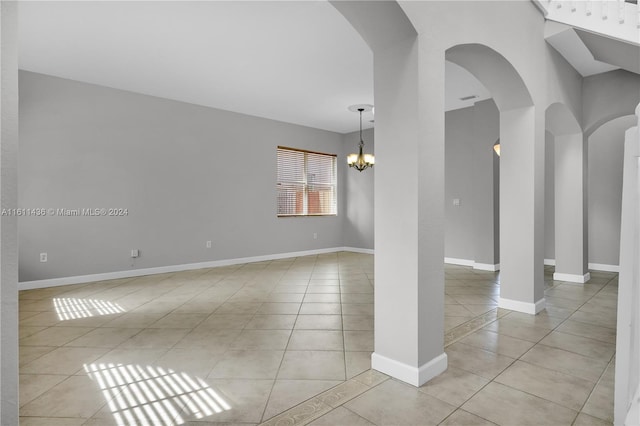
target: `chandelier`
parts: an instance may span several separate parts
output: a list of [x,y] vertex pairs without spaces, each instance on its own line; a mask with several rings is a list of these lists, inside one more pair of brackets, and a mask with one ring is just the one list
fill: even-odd
[[362,114],[365,110],[369,111],[373,108],[368,105],[356,105],[349,107],[349,110],[354,111],[358,111],[360,115],[360,129],[359,136],[360,134],[359,150],[358,154],[352,153],[347,156],[347,162],[349,167],[353,167],[360,172],[366,169],[366,168],[373,167],[375,163],[375,159],[373,154],[364,154],[363,151],[364,143],[362,135]]

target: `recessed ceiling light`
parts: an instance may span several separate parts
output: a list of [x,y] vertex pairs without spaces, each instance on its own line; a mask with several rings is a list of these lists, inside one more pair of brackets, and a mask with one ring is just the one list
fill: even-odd
[[471,95],[467,96],[459,98],[461,101],[465,101],[477,98],[479,96],[475,95]]

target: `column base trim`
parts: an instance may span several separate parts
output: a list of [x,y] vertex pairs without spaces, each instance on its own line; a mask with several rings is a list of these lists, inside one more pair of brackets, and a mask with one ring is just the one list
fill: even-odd
[[620,269],[619,265],[597,264],[599,263],[589,263],[588,265],[588,269],[598,271],[619,273]]
[[540,312],[545,309],[546,304],[546,300],[543,298],[534,303],[525,302],[499,297],[499,307],[505,309],[511,310],[534,315]]
[[448,364],[446,353],[443,353],[418,368],[386,357],[374,352],[371,358],[372,364],[372,368],[383,373],[414,386],[418,387],[445,371]]
[[490,264],[480,263],[474,262],[473,267],[473,269],[485,271],[489,271],[493,272],[501,270],[500,269],[500,264]]
[[553,280],[562,281],[572,282],[577,283],[585,283],[589,281],[591,277],[589,272],[582,275],[561,273],[555,272],[553,275]]

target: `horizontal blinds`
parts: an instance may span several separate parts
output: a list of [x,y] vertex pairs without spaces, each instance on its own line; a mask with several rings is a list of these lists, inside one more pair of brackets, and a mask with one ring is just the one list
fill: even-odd
[[277,147],[277,216],[318,215],[335,215],[337,211],[337,180],[336,155],[326,154],[301,150],[282,147]]

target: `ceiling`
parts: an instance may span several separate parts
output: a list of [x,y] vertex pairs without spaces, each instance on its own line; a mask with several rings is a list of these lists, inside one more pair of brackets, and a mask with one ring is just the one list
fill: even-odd
[[[293,1],[107,2],[85,1],[66,2],[47,1],[43,2],[20,2],[19,7],[19,65],[21,69],[104,86],[343,133],[358,130],[358,116],[346,109],[352,104],[373,104],[373,59],[371,50],[341,14],[326,1]],[[446,110],[464,107],[491,96],[481,84],[465,70],[447,62]],[[366,129],[373,116],[364,116]],[[475,95],[475,99],[464,101],[458,98]]]

